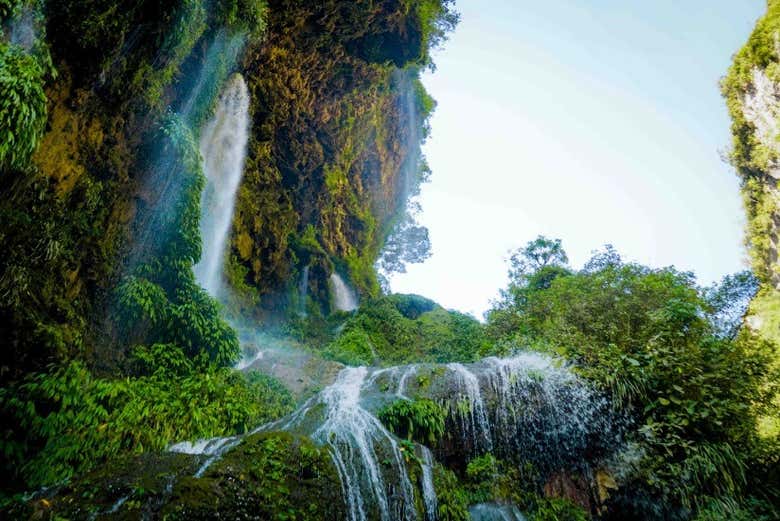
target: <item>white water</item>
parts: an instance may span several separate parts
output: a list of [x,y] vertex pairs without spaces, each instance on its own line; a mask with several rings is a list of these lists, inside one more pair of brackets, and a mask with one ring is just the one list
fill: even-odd
[[[407,471],[404,452],[396,439],[375,416],[363,407],[361,396],[370,370],[364,367],[343,369],[335,382],[309,401],[286,421],[269,427],[278,427],[310,435],[312,439],[329,447],[345,492],[350,521],[363,521],[377,517],[383,521],[417,520],[414,504],[414,490]],[[324,405],[324,420],[317,417],[322,411]]]
[[422,457],[422,487],[423,499],[425,507],[427,521],[436,521],[437,515],[437,497],[433,481],[433,456],[430,450],[424,446],[420,446]]
[[472,521],[525,521],[525,518],[515,505],[503,505],[492,503],[481,503],[473,506],[468,510]]
[[7,29],[8,31],[8,39],[11,44],[19,46],[28,52],[32,51],[38,39],[35,23],[35,13],[31,4],[23,7],[13,19],[9,21]]
[[406,384],[408,378],[417,372],[417,366],[411,365],[404,370],[399,379],[398,384],[396,391],[396,396],[406,398],[405,392]]
[[[387,430],[374,414],[382,406],[395,400],[419,396],[438,400],[448,411],[448,457],[470,457],[489,449],[502,459],[515,457],[555,471],[586,459],[585,452],[595,436],[609,444],[614,435],[604,399],[579,380],[568,368],[557,365],[551,358],[533,353],[524,353],[508,358],[488,358],[475,364],[420,364],[378,369],[347,367],[340,372],[335,382],[310,399],[288,417],[257,428],[252,432],[280,430],[303,434],[328,449],[339,477],[350,521],[380,520],[385,521],[435,521],[438,501],[433,479],[434,453],[423,445],[415,445],[416,459],[408,447]],[[209,456],[196,475],[201,476],[210,464],[241,441],[240,436],[174,445],[170,450]],[[523,521],[522,513],[510,505],[485,504],[472,507],[473,520]],[[414,484],[409,476],[410,465],[418,465],[418,480]],[[418,494],[424,511],[418,512],[414,502]],[[416,374],[426,378],[409,378]]]
[[249,132],[249,93],[243,77],[237,73],[228,80],[218,101],[215,113],[202,129],[200,140],[200,151],[203,159],[206,184],[201,197],[201,215],[202,257],[194,269],[197,281],[210,294],[218,297],[223,289],[222,271],[238,187],[242,178]]
[[308,265],[303,268],[301,275],[301,279],[299,285],[299,296],[298,294],[299,301],[298,305],[299,307],[299,312],[305,317],[307,313],[307,299],[308,295],[309,283],[310,266]]
[[478,377],[461,363],[451,363],[446,367],[455,374],[455,394],[452,398],[456,414],[460,417],[463,431],[471,440],[473,444],[472,454],[477,454],[492,450],[492,439],[490,426],[483,397],[480,389]]
[[341,311],[352,311],[358,308],[358,303],[357,297],[342,278],[335,271],[330,277],[330,282],[333,299],[333,303],[336,310]]

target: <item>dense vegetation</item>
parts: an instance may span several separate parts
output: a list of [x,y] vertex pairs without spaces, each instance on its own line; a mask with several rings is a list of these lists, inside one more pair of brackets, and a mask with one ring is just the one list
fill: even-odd
[[324,346],[324,356],[348,365],[392,365],[421,362],[463,362],[474,361],[488,350],[488,343],[482,326],[473,317],[454,311],[447,311],[428,299],[414,295],[401,295],[395,294],[366,301],[353,316],[349,317],[341,327],[338,336]]
[[[236,288],[238,311],[260,316],[269,311],[285,316],[296,270],[312,266],[308,305],[318,316],[330,312],[326,278],[338,265],[362,292],[377,294],[378,285],[373,266],[385,240],[401,222],[408,231],[407,201],[428,173],[419,151],[434,104],[417,80],[421,69],[432,65],[429,52],[457,20],[448,1],[363,3],[334,1],[315,6],[309,2],[246,0],[223,2],[184,0],[169,3],[73,0],[49,2],[22,1],[0,3],[0,20],[10,33],[28,22],[33,41],[18,45],[0,33],[0,179],[3,257],[0,261],[0,332],[6,342],[0,362],[0,400],[3,503],[11,493],[55,483],[128,454],[164,449],[171,441],[237,433],[288,412],[293,404],[289,392],[273,379],[229,370],[240,354],[237,334],[225,321],[223,308],[196,284],[191,267],[200,259],[200,197],[204,181],[197,145],[198,133],[227,75],[237,70],[245,75],[252,94],[253,136],[236,219],[234,252],[228,275]],[[395,253],[404,263],[416,258],[401,247]]]
[[[732,147],[728,158],[740,176],[743,201],[747,216],[745,242],[749,252],[753,271],[761,283],[761,288],[751,305],[749,322],[764,338],[780,343],[780,293],[777,289],[780,282],[777,245],[779,236],[780,208],[778,204],[778,167],[780,160],[776,122],[778,112],[777,91],[780,80],[780,51],[777,45],[777,36],[780,31],[780,3],[770,0],[766,13],[758,22],[748,41],[735,55],[731,66],[721,85],[732,121]],[[770,435],[780,434],[780,416],[775,414],[762,417],[763,429]],[[780,367],[780,356],[775,361],[776,367]],[[775,405],[780,408],[780,397]]]
[[[510,282],[483,323],[415,295],[382,295],[383,277],[431,254],[428,231],[417,222],[419,187],[431,175],[421,151],[435,103],[420,83],[420,72],[433,66],[431,53],[458,21],[451,0],[287,0],[173,1],[0,0],[0,337],[5,342],[0,357],[0,508],[38,518],[57,514],[77,518],[108,511],[123,496],[128,514],[178,519],[242,518],[329,519],[345,517],[334,460],[308,439],[284,433],[252,434],[200,478],[191,477],[200,458],[160,453],[173,442],[241,433],[293,411],[295,399],[280,381],[263,374],[231,369],[241,355],[238,335],[227,318],[272,324],[307,347],[311,355],[350,365],[469,362],[526,348],[552,353],[607,396],[628,424],[626,446],[589,476],[558,471],[544,476],[522,457],[506,462],[488,454],[434,464],[439,520],[466,520],[470,504],[489,501],[514,502],[533,520],[633,519],[768,520],[779,518],[780,421],[780,311],[778,255],[780,152],[777,130],[756,115],[780,115],[779,1],[773,1],[723,81],[723,89],[733,120],[732,161],[742,179],[753,273],[738,274],[711,288],[698,288],[692,274],[625,263],[611,247],[593,257],[581,270],[571,269],[561,243],[540,237],[510,257]],[[252,136],[234,218],[226,276],[233,292],[224,307],[197,285],[192,271],[201,256],[200,207],[204,181],[197,135],[226,77],[242,72],[251,92]],[[376,415],[396,435],[417,480],[416,443],[434,447],[447,441],[447,410],[437,401],[419,396],[387,403]],[[362,297],[355,313],[333,312],[329,276],[342,274]],[[48,500],[25,501],[22,492],[58,484],[53,510]],[[26,38],[11,37],[22,27]]]
[[713,508],[747,510],[769,519],[778,500],[778,439],[759,436],[758,417],[771,411],[779,377],[772,364],[778,348],[745,328],[735,331],[727,322],[741,319],[742,313],[723,313],[735,300],[724,295],[742,296],[754,286],[749,276],[728,278],[722,287],[706,291],[696,287],[693,276],[670,268],[654,269],[623,262],[611,247],[594,257],[578,272],[566,267],[566,256],[559,242],[540,237],[512,256],[509,286],[488,316],[488,331],[500,350],[516,344],[556,353],[571,361],[579,373],[608,392],[617,406],[629,411],[637,427],[631,441],[638,456],[624,480],[625,496],[613,499],[616,516],[668,519],[707,512]]
[[[307,2],[281,1],[269,2],[268,39],[262,46],[249,48],[245,60],[253,107],[253,134],[244,181],[238,197],[229,270],[231,282],[240,295],[236,307],[256,313],[257,302],[267,315],[272,311],[303,309],[312,314],[329,313],[328,276],[338,269],[364,296],[378,296],[379,284],[374,265],[388,237],[394,237],[390,266],[401,270],[404,262],[423,259],[428,249],[414,240],[427,234],[407,212],[408,199],[415,195],[429,172],[419,149],[428,132],[427,121],[435,105],[418,80],[421,69],[431,64],[429,50],[457,20],[448,1]],[[307,273],[305,297],[299,291],[304,269]]]

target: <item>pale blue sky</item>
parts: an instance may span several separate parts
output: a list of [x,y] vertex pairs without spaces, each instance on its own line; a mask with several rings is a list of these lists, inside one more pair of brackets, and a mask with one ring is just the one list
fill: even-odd
[[718,154],[729,147],[729,120],[717,83],[765,7],[765,0],[458,0],[462,21],[443,49],[436,53],[437,72],[424,76],[426,87],[439,103],[432,120],[433,133],[424,149],[433,172],[432,181],[423,187],[421,221],[430,228],[433,250],[431,259],[392,279],[393,291],[425,294],[447,307],[481,315],[506,281],[506,253],[541,234],[561,238],[575,268],[581,266],[593,250],[611,242],[627,259],[655,266],[671,265],[695,272],[704,285],[747,266],[742,241],[743,214],[736,175]]

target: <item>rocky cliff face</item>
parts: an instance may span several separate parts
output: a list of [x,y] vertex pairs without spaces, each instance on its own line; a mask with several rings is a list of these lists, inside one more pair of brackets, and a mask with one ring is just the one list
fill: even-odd
[[[111,372],[121,357],[121,339],[104,310],[112,309],[115,287],[140,259],[160,258],[159,246],[148,240],[157,209],[168,202],[178,180],[159,164],[162,127],[168,114],[184,115],[188,125],[196,129],[210,111],[222,81],[233,71],[245,76],[252,102],[248,159],[238,197],[226,275],[235,296],[231,304],[243,313],[265,319],[308,306],[320,313],[330,312],[329,276],[337,271],[365,296],[379,292],[374,263],[426,171],[418,150],[433,103],[419,84],[419,71],[429,64],[428,48],[439,36],[437,25],[420,9],[405,1],[354,2],[335,0],[324,2],[239,0],[215,3],[187,0],[168,3],[70,0],[50,3],[14,2],[3,4],[3,72],[26,65],[31,88],[44,88],[48,106],[37,111],[46,123],[43,132],[30,124],[32,158],[3,157],[0,179],[3,257],[0,261],[0,331],[7,344],[0,361],[0,378],[6,380],[77,355]],[[309,274],[304,292],[299,286],[304,268]]]
[[780,113],[780,88],[778,72],[778,60],[780,56],[780,11],[776,2],[770,2],[768,13],[758,24],[747,45],[735,55],[734,62],[728,74],[723,81],[723,89],[733,121],[732,128],[734,140],[730,158],[742,180],[745,205],[748,216],[747,244],[750,251],[755,273],[763,282],[776,288],[780,282],[780,267],[777,263],[778,257],[778,225],[780,221],[780,200],[778,196],[778,180],[780,176],[780,129],[777,124]]
[[[761,288],[751,304],[746,322],[764,337],[775,342],[780,341],[780,266],[778,254],[780,241],[780,1],[769,0],[767,12],[758,22],[746,45],[735,54],[733,63],[722,83],[722,90],[732,118],[733,144],[730,159],[741,179],[744,205],[747,213],[746,245],[749,252],[753,271],[761,283]],[[776,416],[762,419],[765,433],[780,432],[780,422]]]

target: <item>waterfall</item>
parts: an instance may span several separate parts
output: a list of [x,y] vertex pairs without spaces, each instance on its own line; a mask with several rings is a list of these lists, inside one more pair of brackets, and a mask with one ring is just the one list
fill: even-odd
[[482,503],[473,506],[468,510],[472,521],[525,521],[525,518],[515,505],[503,505],[492,503]]
[[[568,369],[549,357],[534,353],[522,353],[508,358],[489,358],[472,364],[417,364],[386,368],[348,367],[341,370],[335,382],[308,400],[296,411],[284,418],[257,428],[252,432],[281,430],[304,435],[328,449],[340,479],[350,521],[380,520],[385,521],[435,521],[438,501],[433,478],[434,458],[465,461],[489,451],[508,461],[530,461],[545,476],[610,454],[620,442],[621,425],[615,418],[606,399]],[[377,412],[388,403],[411,398],[430,398],[442,404],[447,412],[447,442],[430,448],[399,440],[377,419]],[[198,475],[225,452],[240,442],[241,436],[174,445],[170,450],[208,455]],[[472,519],[523,521],[521,513],[510,505],[484,504],[471,507]],[[410,478],[410,465],[420,465],[414,483]]]
[[404,370],[399,379],[397,388],[395,394],[399,397],[406,397],[405,392],[406,382],[410,376],[416,373],[418,367],[414,365],[410,365]]
[[333,299],[333,303],[336,310],[343,311],[352,311],[358,308],[358,302],[355,294],[341,277],[341,276],[334,272],[330,277],[331,288]]
[[35,25],[35,13],[34,8],[30,5],[25,5],[8,23],[7,27],[8,35],[8,40],[11,44],[19,46],[28,52],[32,51],[38,39],[37,31]]
[[223,290],[222,272],[227,242],[230,231],[236,196],[243,171],[249,128],[249,93],[243,77],[236,73],[228,81],[218,101],[214,114],[202,129],[199,146],[204,162],[206,183],[201,200],[201,217],[202,257],[194,269],[196,278],[201,286],[214,296],[218,296]]
[[460,363],[451,363],[446,366],[454,375],[455,392],[454,398],[451,402],[454,406],[454,411],[461,420],[461,427],[465,436],[472,441],[472,453],[475,455],[492,450],[492,442],[491,431],[485,405],[480,388],[477,376]]
[[433,456],[430,450],[424,446],[420,446],[422,465],[422,481],[421,485],[423,496],[423,500],[425,507],[427,521],[436,521],[437,515],[437,498],[433,481]]
[[300,409],[286,420],[265,426],[264,429],[281,429],[309,435],[314,440],[329,447],[345,492],[350,521],[363,521],[378,518],[384,521],[417,520],[414,498],[414,490],[406,466],[406,453],[398,441],[371,412],[364,408],[361,398],[369,371],[366,367],[343,369],[333,384],[311,399]]
[[301,275],[301,279],[299,285],[299,311],[301,315],[306,316],[306,302],[308,294],[309,280],[310,266],[308,265],[303,268]]

